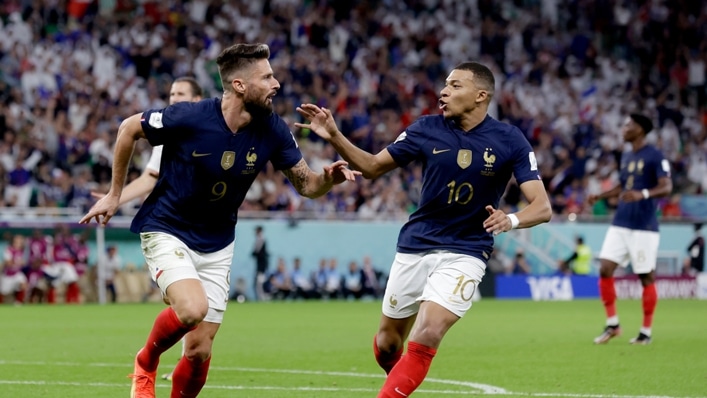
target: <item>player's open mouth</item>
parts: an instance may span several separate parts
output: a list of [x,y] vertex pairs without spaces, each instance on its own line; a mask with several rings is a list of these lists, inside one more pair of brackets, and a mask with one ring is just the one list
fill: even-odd
[[445,111],[447,107],[447,104],[441,101],[440,100],[438,105],[440,110]]

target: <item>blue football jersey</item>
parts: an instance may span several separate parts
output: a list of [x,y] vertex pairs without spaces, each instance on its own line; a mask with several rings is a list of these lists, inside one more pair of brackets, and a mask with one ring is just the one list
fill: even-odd
[[422,117],[409,126],[387,149],[397,164],[402,167],[412,161],[420,161],[423,165],[423,178],[419,208],[413,213],[400,231],[397,250],[404,253],[416,253],[437,249],[472,255],[486,261],[492,250],[493,236],[484,229],[483,222],[489,215],[484,206],[491,205],[497,208],[512,174],[520,185],[527,181],[540,179],[535,156],[529,143],[518,128],[498,121],[488,116],[472,130],[465,132],[452,122],[440,115]]
[[[636,152],[628,151],[622,154],[620,170],[620,182],[623,190],[635,190],[650,189],[657,186],[658,180],[663,177],[670,177],[670,166],[668,161],[658,149],[651,145],[645,145]],[[612,224],[617,226],[639,230],[658,231],[657,208],[657,200],[652,198],[631,202],[619,201],[618,206]]]
[[289,169],[302,159],[302,155],[293,136],[285,122],[274,113],[263,120],[254,120],[235,134],[230,131],[223,116],[219,97],[196,102],[180,102],[163,109],[145,111],[140,122],[151,145],[163,145],[160,173],[155,187],[132,220],[131,231],[136,233],[158,231],[168,233],[180,239],[191,249],[202,252],[213,252],[221,249],[234,241],[237,211],[256,176],[270,161],[276,169]]

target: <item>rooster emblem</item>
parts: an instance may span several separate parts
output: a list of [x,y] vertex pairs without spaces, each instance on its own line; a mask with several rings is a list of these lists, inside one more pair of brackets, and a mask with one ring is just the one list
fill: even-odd
[[488,152],[493,150],[491,148],[487,148],[484,152],[483,157],[484,161],[486,162],[485,167],[490,168],[492,168],[494,163],[496,160],[496,156],[491,153],[491,154]]
[[246,166],[249,167],[254,167],[254,165],[257,159],[257,154],[253,152],[254,148],[251,148],[249,152],[247,153],[246,158],[247,163]]

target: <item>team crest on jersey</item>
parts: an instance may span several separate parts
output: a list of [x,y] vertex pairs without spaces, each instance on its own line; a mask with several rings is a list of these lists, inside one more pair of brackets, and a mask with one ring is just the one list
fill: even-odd
[[637,163],[637,170],[638,174],[642,174],[642,173],[644,166],[644,161],[643,159],[639,159]]
[[233,151],[225,151],[222,156],[221,163],[221,165],[224,170],[228,170],[229,169],[234,165],[236,153]]
[[483,155],[483,159],[485,163],[484,166],[485,168],[481,171],[481,175],[488,176],[493,176],[496,174],[493,170],[494,165],[496,161],[496,156],[493,152],[493,148],[485,148]]
[[251,174],[255,173],[255,163],[257,160],[257,155],[254,151],[254,147],[251,147],[246,155],[246,168],[240,173],[245,174]]
[[471,165],[472,159],[472,154],[471,150],[465,149],[458,150],[457,163],[462,169],[465,169]]

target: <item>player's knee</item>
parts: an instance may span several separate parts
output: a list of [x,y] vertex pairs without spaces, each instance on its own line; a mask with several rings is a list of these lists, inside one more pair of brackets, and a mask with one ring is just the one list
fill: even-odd
[[211,345],[206,343],[201,343],[189,348],[185,349],[184,355],[188,360],[193,361],[199,363],[206,361],[211,355]]
[[190,327],[194,327],[198,325],[205,317],[207,313],[208,309],[208,305],[200,305],[195,303],[191,304],[185,305],[175,309],[177,316],[181,322],[185,325]]
[[379,331],[378,336],[377,334],[376,342],[378,349],[381,353],[390,354],[397,352],[401,348],[403,344],[403,338],[397,333],[389,331]]

